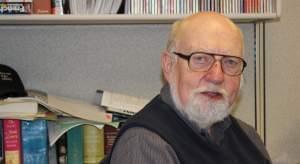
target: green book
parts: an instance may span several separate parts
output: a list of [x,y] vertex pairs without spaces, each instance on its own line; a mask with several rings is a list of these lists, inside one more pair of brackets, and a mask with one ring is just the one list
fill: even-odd
[[78,126],[71,129],[67,132],[67,163],[70,164],[83,164],[83,128],[82,126]]
[[91,125],[83,125],[83,135],[84,141],[83,139],[84,145],[83,143],[84,147],[83,149],[84,151],[84,164],[98,164],[104,157],[104,133],[103,126],[99,127]]

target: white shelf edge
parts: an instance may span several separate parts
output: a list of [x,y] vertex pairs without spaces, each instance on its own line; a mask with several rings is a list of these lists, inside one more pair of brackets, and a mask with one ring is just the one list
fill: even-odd
[[[3,25],[73,25],[75,24],[82,25],[113,24],[168,24],[173,22],[186,16],[187,15],[132,15],[117,14],[113,15],[0,15],[0,24]],[[236,22],[253,22],[273,19],[280,18],[276,13],[270,13],[268,14],[224,14]]]

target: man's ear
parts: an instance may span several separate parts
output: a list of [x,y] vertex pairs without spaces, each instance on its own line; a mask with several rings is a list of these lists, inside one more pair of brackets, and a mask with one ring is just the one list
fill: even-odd
[[165,51],[165,53],[164,51],[161,57],[161,65],[163,73],[165,80],[169,82],[172,71],[172,64],[174,64],[172,60],[172,57],[168,54],[169,53]]

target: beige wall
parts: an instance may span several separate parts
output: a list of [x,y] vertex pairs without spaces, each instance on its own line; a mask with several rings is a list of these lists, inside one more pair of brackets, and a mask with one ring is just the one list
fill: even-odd
[[266,22],[266,101],[266,127],[267,141],[266,139],[267,147],[271,154],[272,158],[283,158],[283,156],[288,156],[293,160],[300,162],[300,84],[300,51],[299,53],[300,45],[300,0],[282,0],[282,15],[280,21]]

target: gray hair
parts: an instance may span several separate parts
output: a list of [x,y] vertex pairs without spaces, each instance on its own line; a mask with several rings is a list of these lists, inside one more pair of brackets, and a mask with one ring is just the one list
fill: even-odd
[[183,20],[178,20],[174,22],[171,28],[171,30],[168,37],[168,41],[167,44],[166,49],[168,52],[172,52],[176,47],[176,39],[178,31],[178,27],[179,27],[182,21]]
[[174,22],[171,28],[171,30],[169,34],[167,43],[166,48],[166,50],[170,56],[172,60],[172,65],[174,66],[177,61],[177,56],[172,53],[176,50],[176,40],[178,32],[179,27],[182,21],[183,20],[178,20]]

